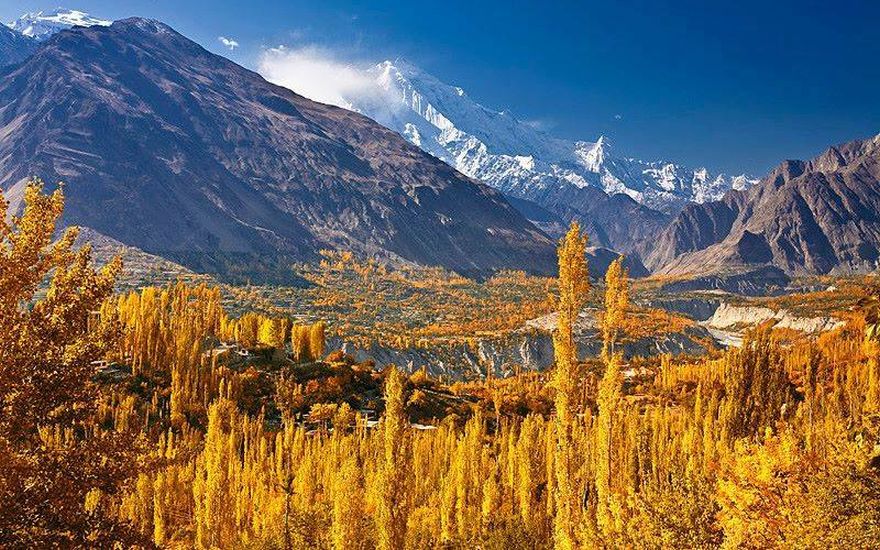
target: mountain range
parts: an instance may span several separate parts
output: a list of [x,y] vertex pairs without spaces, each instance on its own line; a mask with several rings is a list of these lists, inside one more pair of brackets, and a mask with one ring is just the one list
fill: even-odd
[[7,25],[0,24],[0,67],[18,62],[23,60],[36,50],[39,43],[47,39],[56,33],[77,26],[108,26],[112,22],[94,17],[81,11],[58,8],[50,11],[26,13]]
[[872,168],[876,163],[875,139],[834,147],[814,161],[788,161],[765,178],[713,176],[704,168],[690,169],[671,162],[647,162],[620,155],[604,136],[594,142],[561,140],[545,133],[503,111],[493,111],[470,99],[463,89],[445,84],[406,61],[386,61],[366,70],[382,93],[361,93],[346,99],[349,108],[366,113],[438,158],[502,191],[523,214],[550,235],[558,235],[573,218],[582,221],[594,243],[643,260],[648,269],[665,274],[700,274],[750,271],[759,266],[774,266],[789,275],[871,271],[877,267],[878,241],[874,224],[880,206],[875,199],[880,175]]
[[571,141],[555,137],[519,120],[508,112],[489,109],[471,99],[462,88],[446,84],[407,61],[383,61],[365,71],[382,93],[361,93],[345,98],[346,107],[362,112],[405,136],[408,140],[467,174],[513,196],[533,200],[559,189],[599,188],[609,195],[624,194],[646,207],[667,212],[675,212],[690,202],[700,203],[721,198],[728,189],[745,189],[755,180],[744,175],[731,177],[721,174],[711,174],[704,168],[692,169],[667,161],[646,162],[620,154],[607,137],[601,136],[595,141]]
[[315,257],[321,248],[338,248],[405,261],[444,266],[466,273],[514,267],[548,274],[554,266],[553,243],[493,189],[467,177],[363,115],[308,100],[206,50],[159,22],[135,17],[105,26],[78,27],[56,33],[23,62],[0,70],[0,186],[15,203],[30,176],[66,182],[65,222],[88,227],[109,237],[198,270],[234,273],[260,266],[270,269]]
[[42,41],[47,39],[57,32],[77,26],[83,27],[94,26],[109,26],[111,21],[94,17],[82,11],[58,8],[51,10],[26,13],[7,26],[13,30],[27,37],[38,41]]
[[[344,107],[363,113],[401,134],[412,143],[461,171],[501,191],[516,205],[527,206],[523,213],[527,215],[537,206],[554,214],[562,222],[549,229],[567,226],[572,219],[582,220],[593,244],[629,255],[642,255],[646,237],[658,234],[685,205],[720,199],[730,189],[746,189],[758,180],[743,175],[732,177],[711,174],[704,168],[694,169],[665,161],[645,162],[620,154],[607,137],[601,136],[594,142],[559,139],[504,111],[492,110],[471,99],[462,88],[446,84],[407,61],[383,61],[362,71],[364,78],[372,86],[362,86],[340,99]],[[290,80],[285,71],[274,71],[271,64],[263,64],[263,72],[271,80],[296,90],[301,83]]]
[[277,84],[199,46],[158,21],[135,18],[110,23],[76,10],[26,14],[10,27],[0,25],[0,189],[19,207],[24,183],[33,176],[66,183],[66,222],[193,269],[239,278],[287,273],[291,261],[314,259],[321,248],[340,248],[393,261],[440,265],[465,273],[482,273],[509,267],[547,274],[554,270],[553,241],[576,218],[591,236],[590,259],[600,266],[625,252],[632,274],[710,275],[753,272],[798,275],[874,271],[880,256],[880,136],[833,147],[811,161],[786,161],[762,179],[719,176],[667,162],[643,162],[618,153],[605,136],[591,142],[558,139],[506,113],[482,107],[459,88],[445,84],[407,62],[385,62],[364,70],[377,92],[348,97],[345,109],[318,103]]
[[880,135],[869,139],[854,141],[831,148],[810,161],[785,161],[747,192],[732,191],[721,200],[686,207],[661,234],[646,259],[647,265],[660,273],[677,274],[748,269],[762,265],[776,266],[790,275],[866,272],[876,270],[880,257]]

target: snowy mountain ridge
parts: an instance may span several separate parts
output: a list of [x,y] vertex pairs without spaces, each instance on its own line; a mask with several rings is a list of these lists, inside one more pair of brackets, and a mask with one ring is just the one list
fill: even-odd
[[573,185],[577,187],[596,186],[609,194],[622,193],[651,208],[672,212],[691,202],[701,203],[721,198],[729,189],[745,189],[758,180],[743,175],[731,177],[723,174],[710,174],[706,168],[693,169],[665,161],[646,162],[618,154],[607,138],[601,135],[595,142],[563,140],[541,131],[503,111],[494,111],[470,99],[462,88],[448,85],[405,61],[385,61],[367,70],[384,94],[348,98],[351,108],[367,115],[405,136],[409,141],[468,175],[519,198],[532,199],[549,189]]
[[[745,189],[758,180],[743,175],[731,177],[723,174],[710,174],[706,168],[694,169],[666,161],[646,162],[620,154],[605,136],[601,136],[595,141],[572,141],[553,136],[519,120],[508,112],[487,108],[470,98],[462,88],[449,85],[407,61],[383,61],[363,71],[378,93],[351,93],[342,106],[363,113],[404,136],[407,140],[466,174],[513,196],[533,200],[573,186],[577,188],[596,187],[608,194],[623,193],[644,206],[672,213],[690,202],[702,203],[720,198],[730,189]],[[58,8],[50,11],[26,13],[8,26],[26,36],[41,41],[62,30],[77,26],[109,25],[111,21],[94,17],[82,11]],[[296,90],[296,82],[276,82]]]
[[60,7],[52,10],[33,12],[24,14],[16,20],[8,24],[8,26],[24,35],[40,41],[45,40],[57,32],[77,26],[109,26],[112,22],[108,20],[100,19],[78,10],[71,10]]

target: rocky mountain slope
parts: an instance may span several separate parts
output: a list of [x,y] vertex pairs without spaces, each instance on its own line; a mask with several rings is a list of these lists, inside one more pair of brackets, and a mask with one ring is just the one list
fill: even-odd
[[699,204],[688,205],[677,215],[652,243],[650,247],[646,246],[645,263],[651,269],[661,268],[674,260],[680,255],[705,248],[721,241],[729,234],[742,209],[746,196],[744,192],[733,190],[720,200]]
[[[467,343],[440,343],[429,347],[415,346],[404,349],[387,348],[376,343],[364,348],[335,336],[327,342],[330,347],[341,349],[361,361],[373,360],[380,369],[392,364],[411,373],[423,368],[432,376],[446,376],[456,380],[483,378],[488,374],[492,376],[509,376],[519,369],[541,371],[551,368],[554,364],[552,332],[556,324],[556,314],[551,314],[527,322],[521,329],[499,336],[482,335]],[[635,339],[628,339],[617,344],[624,357],[643,357],[661,354],[706,353],[706,343],[715,341],[706,327],[695,324],[674,332],[648,335]],[[574,336],[578,357],[596,357],[601,353],[602,339],[596,310],[586,309],[579,314],[574,327]]]
[[648,265],[668,274],[699,273],[746,268],[758,265],[775,265],[790,275],[821,274],[832,272],[861,272],[876,269],[880,258],[880,135],[873,138],[833,147],[811,161],[785,161],[753,188],[744,194],[732,193],[719,202],[685,208],[657,240],[658,244],[648,257]]
[[0,23],[0,67],[22,61],[36,49],[37,45],[36,41]]
[[320,248],[343,248],[398,260],[439,265],[467,273],[509,267],[550,273],[554,265],[554,244],[505,201],[499,192],[468,178],[363,115],[308,100],[198,46],[162,23],[134,17],[105,26],[79,27],[55,34],[23,63],[0,70],[0,187],[15,201],[29,176],[67,182],[65,222],[87,226],[109,237],[195,269],[245,276],[256,269],[285,270],[290,260],[311,259]]

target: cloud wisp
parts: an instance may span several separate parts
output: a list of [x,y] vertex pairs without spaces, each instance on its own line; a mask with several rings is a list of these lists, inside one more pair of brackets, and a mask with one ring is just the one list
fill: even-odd
[[218,36],[218,40],[223,46],[227,48],[231,51],[238,47],[239,43],[235,40],[224,36]]
[[264,50],[258,61],[258,71],[269,81],[285,87],[313,100],[351,109],[354,104],[374,98],[382,92],[374,79],[363,67],[341,60],[329,50],[310,45],[296,48],[281,46]]

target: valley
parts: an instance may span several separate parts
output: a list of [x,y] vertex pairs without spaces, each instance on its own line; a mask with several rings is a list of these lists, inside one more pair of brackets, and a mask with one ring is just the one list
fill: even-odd
[[[441,268],[385,265],[375,261],[362,261],[350,252],[322,251],[320,263],[292,265],[293,278],[302,282],[294,286],[264,285],[227,285],[207,275],[196,275],[166,262],[151,262],[122,248],[110,246],[97,254],[106,258],[121,250],[129,268],[124,269],[117,286],[119,292],[178,282],[215,285],[220,289],[224,308],[235,316],[250,312],[291,319],[295,323],[326,322],[328,345],[381,369],[393,364],[412,374],[423,369],[432,376],[451,381],[481,380],[490,377],[505,377],[521,371],[542,371],[553,367],[552,333],[556,324],[555,305],[557,298],[554,279],[516,271],[500,272],[486,280],[472,280]],[[851,317],[852,306],[870,295],[874,281],[868,277],[825,277],[793,279],[767,296],[755,295],[754,289],[689,289],[687,280],[653,277],[633,279],[630,318],[620,339],[624,358],[648,358],[665,354],[696,356],[720,351],[732,344],[738,345],[745,330],[764,323],[809,338],[840,328]],[[595,287],[574,328],[580,357],[598,357],[601,346],[601,286]]]
[[[817,82],[807,86],[768,52],[773,92],[740,78],[762,68],[747,47],[794,43],[790,29],[778,25],[772,41],[714,17],[712,38],[694,47],[695,26],[676,34],[672,4],[650,17],[645,6],[594,18],[615,5],[577,7],[576,32],[558,31],[570,21],[544,6],[513,33],[501,23],[531,8],[502,6],[475,34],[462,24],[421,55],[426,64],[482,78],[475,91],[556,112],[564,121],[514,117],[402,58],[347,61],[311,42],[308,25],[293,29],[278,13],[317,25],[357,53],[365,36],[352,30],[373,16],[334,6],[256,3],[242,13],[218,4],[207,14],[178,5],[166,21],[143,16],[97,17],[77,9],[33,10],[0,27],[0,548],[155,548],[321,550],[878,548],[880,534],[880,135],[853,135],[837,146],[829,129],[871,117],[836,69],[876,40],[825,59],[810,48],[844,43],[861,18],[836,35],[828,13],[810,43],[798,42]],[[808,160],[782,160],[764,176],[702,168],[693,158],[757,167],[771,136],[803,153],[821,132],[826,149]],[[608,21],[626,21],[627,31],[591,53],[579,46],[602,43]],[[629,150],[678,152],[693,162],[642,159]],[[400,47],[434,32],[408,21]],[[728,31],[740,45],[720,52],[726,72],[710,76]],[[380,11],[389,36],[403,14],[395,7]],[[817,97],[835,108],[802,112]],[[480,22],[483,8],[468,6],[467,21]],[[418,21],[440,21],[416,6]],[[687,78],[666,78],[691,63]],[[869,81],[871,67],[848,71]],[[688,38],[672,56],[658,54]],[[474,62],[501,55],[494,67]],[[600,127],[630,138],[612,140]],[[554,32],[535,40],[544,23]]]

